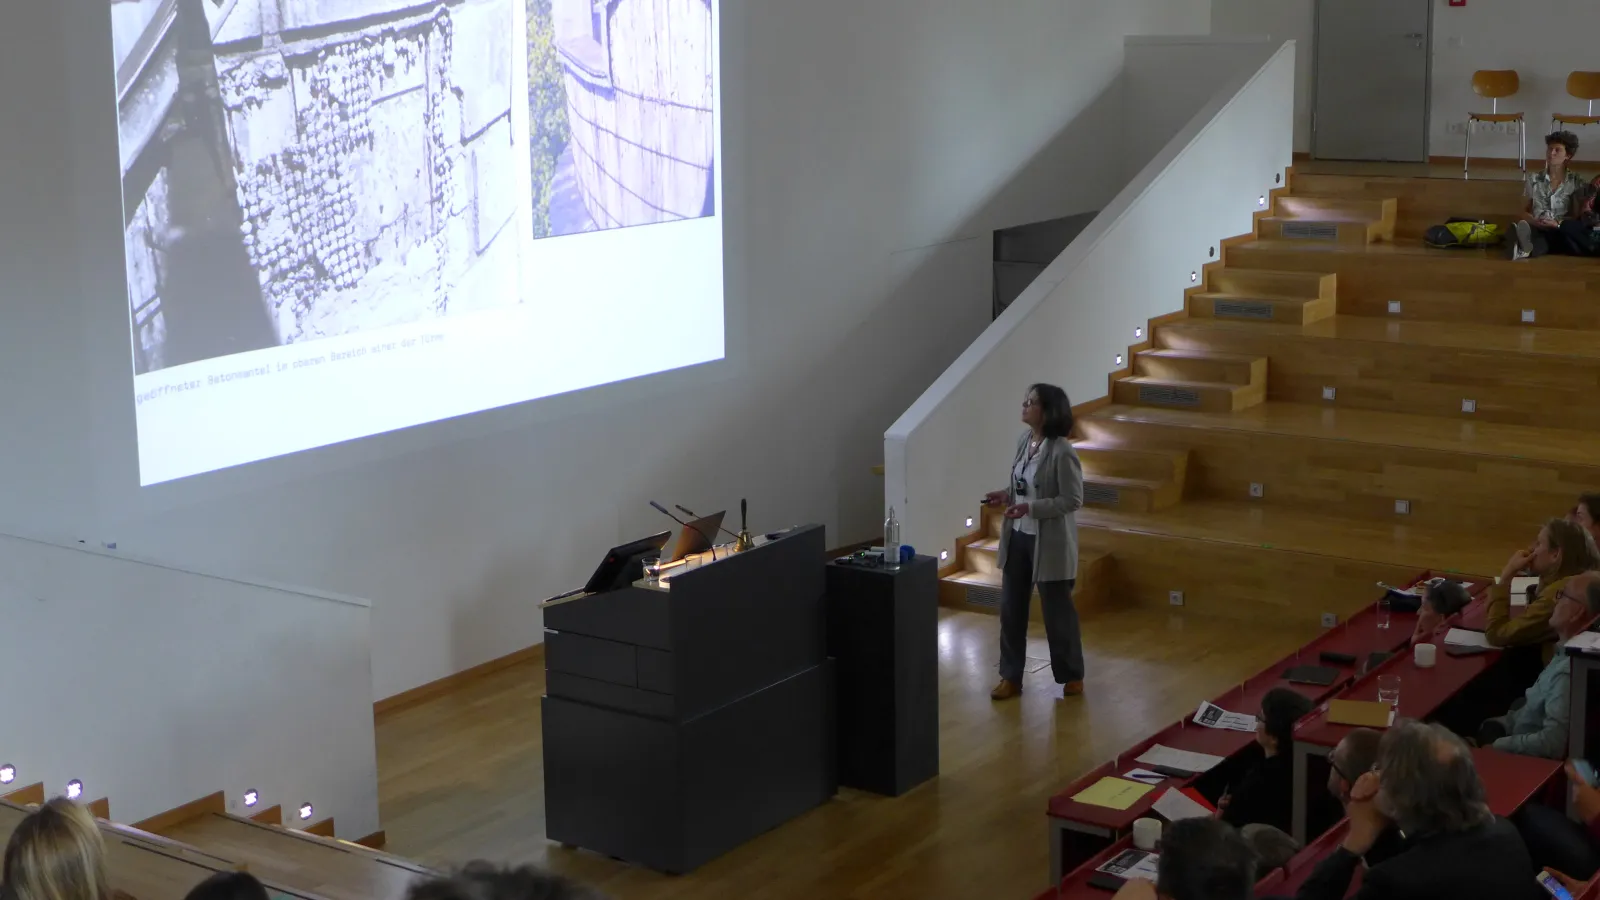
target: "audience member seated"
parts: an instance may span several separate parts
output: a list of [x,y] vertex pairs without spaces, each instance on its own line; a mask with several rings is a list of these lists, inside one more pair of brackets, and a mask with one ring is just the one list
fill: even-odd
[[1600,617],[1600,574],[1589,572],[1566,579],[1549,621],[1557,635],[1558,649],[1520,703],[1506,714],[1486,720],[1478,730],[1478,743],[1501,751],[1553,759],[1564,759],[1568,745],[1570,710],[1569,695],[1571,662],[1558,648],[1587,629]]
[[92,815],[83,807],[64,798],[54,798],[24,818],[10,837],[0,872],[0,897],[4,900],[111,900],[115,897],[107,877],[105,844]]
[[1580,498],[1567,518],[1586,530],[1597,544],[1600,544],[1600,493],[1585,493]]
[[1563,879],[1580,882],[1591,879],[1600,871],[1600,790],[1586,783],[1573,763],[1567,762],[1566,773],[1572,792],[1572,818],[1563,810],[1538,803],[1529,803],[1520,810],[1514,820],[1522,833],[1535,865],[1563,874]]
[[1439,632],[1447,627],[1444,622],[1470,604],[1470,596],[1465,586],[1456,581],[1445,581],[1428,588],[1424,594],[1419,611],[1418,621],[1412,637],[1412,644],[1435,643]]
[[[1489,592],[1485,633],[1490,644],[1504,648],[1544,644],[1546,662],[1553,651],[1554,632],[1549,620],[1567,580],[1575,575],[1600,568],[1595,542],[1583,528],[1565,519],[1551,519],[1540,531],[1533,545],[1512,555]],[[1512,579],[1525,573],[1539,577],[1538,593],[1520,616],[1512,618],[1510,606],[1510,587]]]
[[1168,825],[1162,837],[1156,884],[1140,879],[1129,880],[1111,900],[1249,900],[1253,894],[1257,867],[1254,855],[1236,830],[1215,819],[1201,817],[1182,820]]
[[268,892],[263,884],[254,876],[246,872],[237,871],[233,872],[219,872],[206,879],[189,891],[184,900],[271,900]]
[[1278,687],[1269,691],[1263,698],[1257,720],[1256,741],[1262,755],[1233,789],[1219,801],[1219,819],[1237,828],[1256,853],[1264,870],[1281,866],[1299,849],[1299,844],[1286,834],[1291,829],[1293,772],[1292,755],[1294,724],[1315,707],[1310,699],[1288,688]]
[[484,861],[474,861],[450,875],[416,882],[407,891],[406,900],[606,900],[599,892],[564,877],[530,866],[500,868]]
[[1343,898],[1363,858],[1390,829],[1398,828],[1410,842],[1403,851],[1369,868],[1355,897],[1359,900],[1534,900],[1544,895],[1535,882],[1533,862],[1516,829],[1491,814],[1469,748],[1460,738],[1440,726],[1401,719],[1382,736],[1377,767],[1359,777],[1350,791],[1348,833],[1341,847],[1316,869],[1298,896],[1304,898]]
[[1577,151],[1579,144],[1577,137],[1570,132],[1559,131],[1546,136],[1546,165],[1543,171],[1526,175],[1524,192],[1528,201],[1523,214],[1514,224],[1511,257],[1516,260],[1538,257],[1546,254],[1585,255],[1593,249],[1585,227],[1580,229],[1578,220],[1572,218],[1587,198],[1588,185],[1577,173],[1570,171],[1568,164]]

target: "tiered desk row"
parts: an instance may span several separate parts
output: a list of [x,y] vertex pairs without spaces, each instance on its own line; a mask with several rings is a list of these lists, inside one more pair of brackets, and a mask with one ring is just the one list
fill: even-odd
[[[1407,646],[1417,623],[1417,613],[1391,612],[1388,627],[1380,628],[1376,602],[1255,676],[1210,701],[1226,710],[1255,715],[1266,692],[1280,686],[1299,691],[1318,706],[1296,726],[1294,748],[1294,831],[1304,842],[1312,810],[1325,799],[1326,758],[1351,727],[1328,722],[1328,700],[1376,700],[1378,677],[1397,674],[1403,679],[1396,718],[1428,719],[1499,660],[1498,651],[1455,656],[1440,647],[1435,667],[1418,668]],[[1254,744],[1254,734],[1195,725],[1190,713],[1089,772],[1050,800],[1048,808],[1052,887],[1037,898],[1108,900],[1110,892],[1090,884],[1097,868],[1132,847],[1131,829],[1135,820],[1156,815],[1150,808],[1168,787],[1195,788],[1208,797],[1220,794],[1230,774],[1227,768]],[[1155,745],[1223,757],[1227,761],[1211,771],[1187,778],[1167,778],[1124,811],[1076,802],[1072,798],[1101,779],[1142,767],[1134,759]],[[1495,814],[1508,816],[1564,779],[1559,762],[1477,748],[1473,753]],[[1290,896],[1316,865],[1342,842],[1346,825],[1343,820],[1311,839],[1286,867],[1264,874],[1257,895]],[[1488,583],[1448,576],[1468,584],[1474,601],[1450,623],[1470,630],[1482,630]],[[1337,669],[1340,675],[1328,686],[1292,683],[1283,678],[1288,669],[1310,665]],[[1579,750],[1586,730],[1574,719],[1574,747]],[[1588,683],[1574,670],[1574,706],[1581,702],[1579,685]],[[1353,657],[1352,664],[1339,664],[1323,658],[1328,653]],[[1580,900],[1600,900],[1599,880]],[[1373,653],[1388,655],[1374,666],[1367,665]],[[1433,576],[1425,572],[1412,581],[1412,587]]]

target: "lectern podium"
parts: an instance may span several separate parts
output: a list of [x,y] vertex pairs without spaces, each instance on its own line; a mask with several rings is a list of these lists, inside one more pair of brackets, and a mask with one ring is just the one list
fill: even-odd
[[741,552],[680,572],[660,587],[639,582],[622,589],[559,601],[545,608],[547,686],[542,705],[546,832],[551,839],[670,873],[684,873],[829,799],[835,792],[831,669],[824,652],[824,529],[808,525]]

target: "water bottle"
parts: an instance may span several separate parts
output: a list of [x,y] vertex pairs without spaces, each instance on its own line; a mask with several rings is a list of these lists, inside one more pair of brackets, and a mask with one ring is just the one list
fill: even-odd
[[897,571],[900,566],[900,524],[896,516],[894,508],[891,507],[887,518],[884,524],[884,535],[883,560],[885,568],[891,571]]

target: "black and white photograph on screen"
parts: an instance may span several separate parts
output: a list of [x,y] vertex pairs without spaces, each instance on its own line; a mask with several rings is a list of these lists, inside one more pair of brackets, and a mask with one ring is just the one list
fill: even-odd
[[534,238],[541,238],[715,216],[714,0],[517,0],[525,3],[528,29],[528,92]]
[[529,151],[511,125],[514,4],[523,0],[109,0],[116,62],[128,283],[136,374],[212,358],[520,303],[516,217],[529,199],[516,188]]

